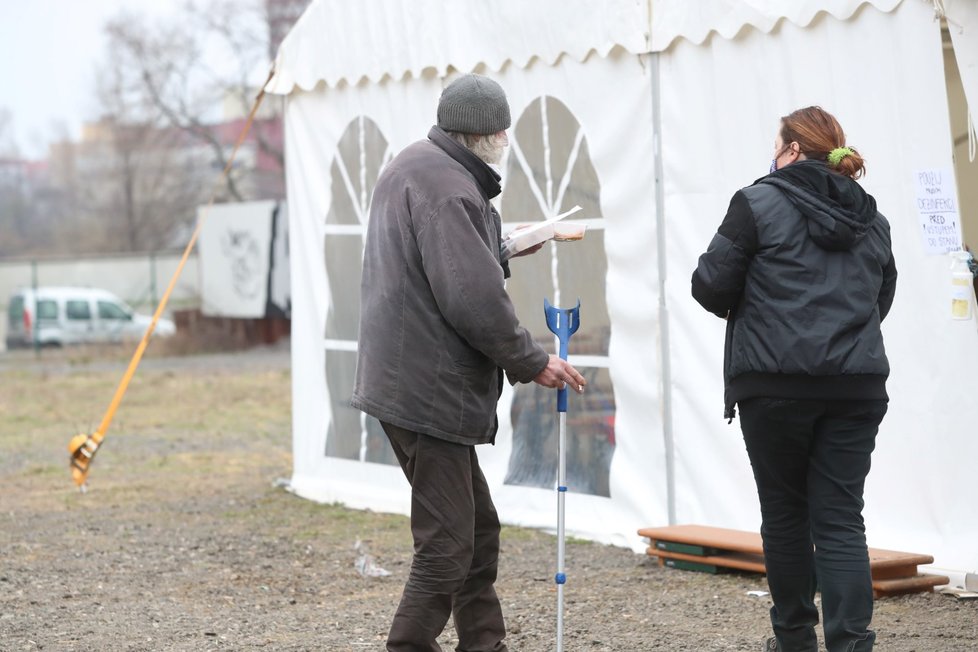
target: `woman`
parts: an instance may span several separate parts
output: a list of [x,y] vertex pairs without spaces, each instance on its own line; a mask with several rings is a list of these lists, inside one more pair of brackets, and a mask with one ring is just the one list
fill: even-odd
[[873,648],[875,633],[869,629],[874,603],[863,519],[863,490],[879,425],[888,407],[885,384],[889,371],[880,326],[893,301],[896,277],[888,221],[877,211],[875,200],[855,182],[866,170],[859,152],[846,146],[844,133],[836,119],[819,107],[808,107],[781,118],[770,174],[734,194],[725,217],[692,277],[692,295],[704,308],[728,320],[724,362],[726,417],[733,419],[736,403],[760,501],[765,562],[773,601],[771,619],[775,636],[767,641],[765,650],[817,651],[815,591],[821,590],[825,643],[830,652],[862,652]]

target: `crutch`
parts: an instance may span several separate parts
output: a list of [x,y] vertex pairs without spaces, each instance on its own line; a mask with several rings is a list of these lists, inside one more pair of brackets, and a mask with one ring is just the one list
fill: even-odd
[[[558,509],[558,550],[555,580],[557,587],[557,652],[563,652],[563,588],[566,581],[564,566],[565,543],[564,538],[564,516],[565,496],[567,489],[565,482],[566,417],[568,388],[565,386],[557,391],[558,431],[558,468],[557,487]],[[559,342],[559,357],[566,360],[568,345],[571,336],[577,331],[580,324],[579,314],[580,300],[573,309],[562,309],[552,306],[546,298],[544,304],[546,320],[549,328],[556,336]]]

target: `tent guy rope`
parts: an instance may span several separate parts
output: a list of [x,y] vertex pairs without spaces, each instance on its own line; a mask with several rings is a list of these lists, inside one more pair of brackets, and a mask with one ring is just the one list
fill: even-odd
[[265,93],[264,89],[274,73],[273,69],[257,95],[247,119],[205,208],[201,213],[194,230],[173,275],[133,356],[97,429],[91,434],[80,434],[73,436],[68,445],[71,454],[70,465],[73,480],[83,493],[86,489],[86,482],[91,465],[140,362],[153,332],[200,233],[208,212],[214,203],[218,190],[230,172],[237,153],[249,131]]

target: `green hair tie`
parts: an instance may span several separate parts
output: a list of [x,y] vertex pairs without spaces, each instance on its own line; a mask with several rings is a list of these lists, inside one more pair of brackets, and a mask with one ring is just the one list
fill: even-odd
[[834,149],[828,154],[827,159],[829,163],[832,167],[837,167],[843,158],[855,154],[854,150],[848,147],[839,147]]

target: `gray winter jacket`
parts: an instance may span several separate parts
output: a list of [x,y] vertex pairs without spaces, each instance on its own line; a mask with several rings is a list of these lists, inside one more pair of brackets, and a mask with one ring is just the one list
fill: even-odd
[[500,193],[499,177],[491,168],[437,127],[432,127],[427,140],[411,144],[387,165],[376,184],[372,200],[364,254],[357,368],[351,405],[387,423],[457,443],[478,444],[493,441],[497,427],[496,410],[504,369],[513,381],[529,382],[547,366],[549,356],[520,325],[504,285],[504,268],[500,261],[500,219],[488,200]]
[[706,309],[728,319],[724,364],[726,416],[732,418],[734,402],[751,397],[834,399],[886,399],[885,384],[889,369],[880,326],[893,301],[897,273],[891,249],[889,224],[876,208],[875,200],[851,179],[834,172],[820,161],[797,162],[761,179],[733,196],[727,215],[692,277],[692,294]]

